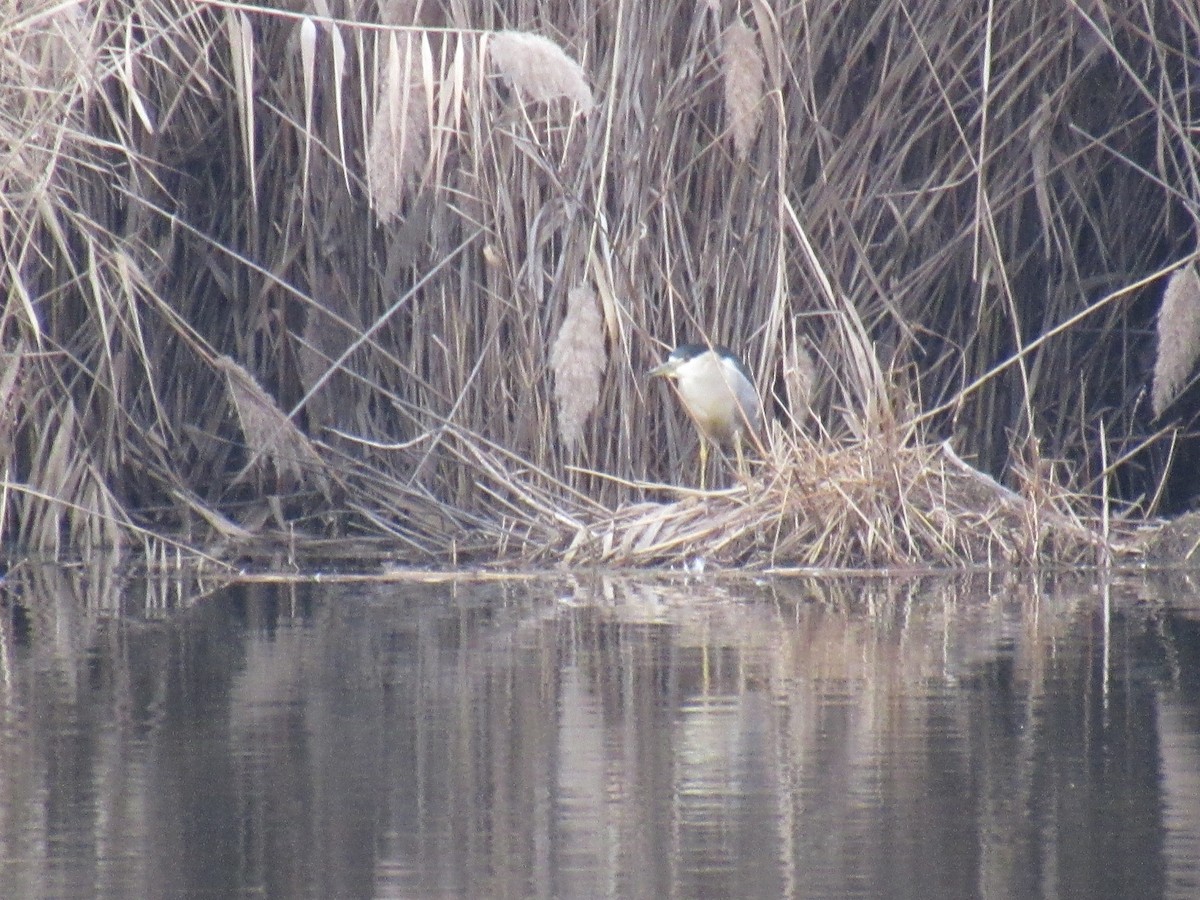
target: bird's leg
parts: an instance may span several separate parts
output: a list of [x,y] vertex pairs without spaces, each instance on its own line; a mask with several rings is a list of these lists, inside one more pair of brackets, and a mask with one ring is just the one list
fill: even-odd
[[747,480],[749,474],[746,463],[742,442],[741,433],[735,431],[734,438],[734,442],[737,466],[738,474],[743,481]]
[[699,449],[700,469],[700,491],[706,490],[706,477],[708,453],[708,448],[706,439],[702,436],[700,439]]

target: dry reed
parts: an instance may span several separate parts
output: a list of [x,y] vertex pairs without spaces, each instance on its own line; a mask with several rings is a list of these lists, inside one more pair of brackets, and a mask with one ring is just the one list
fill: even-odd
[[[1191,260],[1197,150],[1186,105],[1200,27],[1167,0],[1093,6],[1029,2],[978,6],[892,0],[750,8],[745,25],[727,4],[672,0],[639,8],[533,0],[501,21],[496,7],[442,2],[328,9],[318,1],[312,21],[253,5],[213,8],[182,0],[84,6],[32,2],[0,23],[0,352],[21,360],[19,379],[0,378],[14,420],[4,436],[0,532],[39,549],[208,526],[216,541],[281,530],[388,537],[414,557],[674,563],[697,557],[741,564],[861,564],[1054,559],[1059,541],[1087,556],[1086,516],[1101,479],[1119,503],[1166,492],[1183,505],[1198,489],[1137,401],[1150,379],[1140,355],[1158,308],[1155,279]],[[665,341],[699,333],[742,350],[766,396],[790,410],[750,491],[699,497],[665,487],[691,470],[694,436],[673,413],[648,404],[642,373]],[[1184,448],[1197,441],[1190,306],[1166,296],[1152,406],[1173,412],[1171,435]],[[603,85],[603,122],[496,103],[492,73],[526,99],[591,111]],[[279,481],[317,486],[335,470],[347,490],[335,502],[321,489],[278,502]],[[597,310],[567,288],[583,283],[599,292],[602,325],[577,323]],[[1064,485],[1047,476],[1045,459],[1063,460]],[[586,68],[536,32],[561,36]],[[963,472],[950,446],[980,471]]]

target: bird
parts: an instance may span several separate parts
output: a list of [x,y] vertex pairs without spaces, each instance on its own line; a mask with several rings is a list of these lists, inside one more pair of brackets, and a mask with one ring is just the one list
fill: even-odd
[[739,473],[745,475],[745,463],[742,446],[743,437],[758,433],[763,421],[762,402],[749,371],[742,361],[727,346],[690,343],[685,343],[672,350],[665,361],[648,372],[648,377],[664,377],[673,381],[684,407],[700,433],[700,485],[704,490],[709,441],[719,447],[732,445],[736,452]]

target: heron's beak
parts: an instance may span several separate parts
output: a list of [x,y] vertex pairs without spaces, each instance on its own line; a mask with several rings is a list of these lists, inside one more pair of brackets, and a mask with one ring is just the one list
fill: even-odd
[[676,366],[670,359],[658,365],[651,369],[646,373],[646,377],[650,378],[657,377],[666,377],[670,376],[674,373]]

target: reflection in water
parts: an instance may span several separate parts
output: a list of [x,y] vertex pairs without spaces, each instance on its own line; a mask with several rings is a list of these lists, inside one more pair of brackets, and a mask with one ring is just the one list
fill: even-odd
[[0,624],[0,897],[182,896],[365,897],[1118,897],[1200,897],[1200,677],[1197,608],[1155,599],[1182,593],[1142,583],[1112,586],[1113,618],[1105,630],[1101,589],[1079,580],[799,580],[758,586],[609,581],[235,587],[167,616],[160,596],[114,583],[105,605],[67,575],[33,571],[9,586]]

